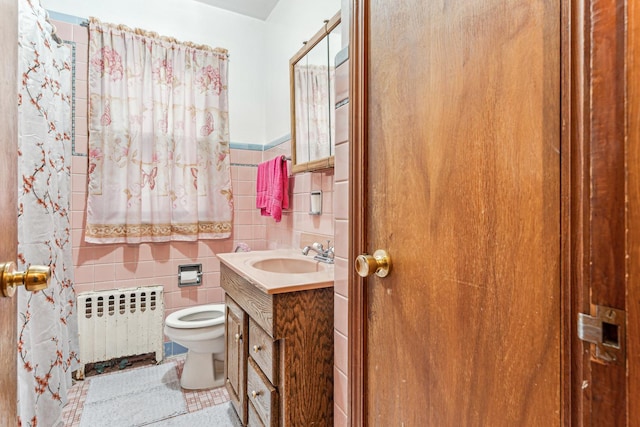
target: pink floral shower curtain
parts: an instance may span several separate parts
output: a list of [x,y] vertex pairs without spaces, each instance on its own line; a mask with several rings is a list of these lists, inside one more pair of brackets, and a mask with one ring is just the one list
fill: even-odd
[[184,43],[139,30],[106,24],[90,19],[89,72],[90,118],[89,129],[89,193],[87,207],[86,241],[94,243],[136,243],[154,241],[212,239],[230,237],[233,203],[230,174],[227,87],[227,51]]
[[72,246],[70,219],[71,135],[71,53],[69,48],[53,40],[46,13],[37,0],[19,0],[19,51],[18,164],[18,239],[18,267],[22,270],[32,264],[50,265],[52,274],[49,289],[31,293],[18,288],[18,383],[19,415],[23,426],[61,426],[62,409],[67,400],[67,391],[71,384],[71,372],[77,368],[78,337],[73,284]]

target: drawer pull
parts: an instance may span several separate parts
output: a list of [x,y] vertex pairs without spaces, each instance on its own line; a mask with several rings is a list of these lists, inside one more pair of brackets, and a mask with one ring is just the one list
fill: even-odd
[[235,339],[236,344],[241,339],[241,335],[240,333],[236,333],[234,337]]
[[258,353],[261,349],[261,347],[257,345],[254,345],[253,347],[253,351],[256,353]]
[[256,391],[255,390],[251,392],[251,395],[254,399],[262,393],[258,391]]

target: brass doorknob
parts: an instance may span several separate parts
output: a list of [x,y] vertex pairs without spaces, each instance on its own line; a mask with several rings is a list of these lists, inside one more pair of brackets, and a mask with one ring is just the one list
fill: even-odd
[[0,264],[0,291],[4,297],[12,297],[17,286],[24,285],[27,290],[33,292],[45,289],[49,286],[51,275],[50,267],[39,265],[32,265],[25,271],[20,272],[16,270],[16,264],[12,262]]
[[373,255],[363,254],[358,256],[355,261],[355,268],[357,273],[362,277],[367,277],[375,274],[379,277],[386,277],[389,273],[391,265],[391,260],[388,254],[385,250],[376,250]]

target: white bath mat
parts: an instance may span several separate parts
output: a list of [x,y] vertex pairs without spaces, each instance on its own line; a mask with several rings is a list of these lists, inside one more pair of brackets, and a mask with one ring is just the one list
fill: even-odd
[[150,424],[149,427],[238,427],[242,426],[238,417],[230,402],[207,408],[199,411],[186,414],[155,423]]
[[91,378],[87,395],[82,411],[80,427],[131,427],[145,425],[187,412],[186,406],[177,375],[175,363],[166,363],[159,365]]

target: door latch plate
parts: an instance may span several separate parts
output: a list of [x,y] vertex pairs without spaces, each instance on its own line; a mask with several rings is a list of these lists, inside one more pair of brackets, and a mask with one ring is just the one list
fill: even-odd
[[625,335],[626,314],[624,311],[608,307],[600,306],[595,306],[595,316],[579,313],[577,322],[578,336],[581,340],[591,343],[591,355],[593,360],[603,363],[621,364],[625,363]]

